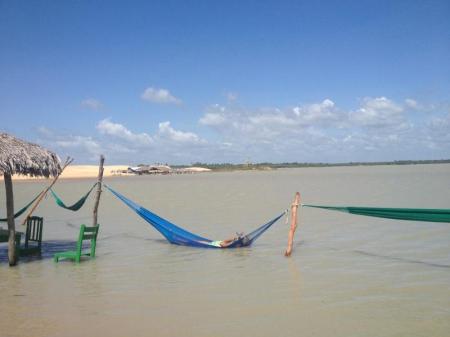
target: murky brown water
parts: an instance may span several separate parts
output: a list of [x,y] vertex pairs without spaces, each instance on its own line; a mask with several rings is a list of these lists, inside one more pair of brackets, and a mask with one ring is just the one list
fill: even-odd
[[[91,221],[92,197],[83,209],[75,213],[58,208],[49,197],[35,214],[44,216],[44,259],[27,261],[23,259],[17,268],[8,268],[5,244],[0,244],[0,336],[236,336],[449,336],[450,329],[450,224],[424,223],[371,218],[313,209],[301,209],[300,225],[292,258],[283,257],[289,227],[281,220],[249,248],[230,250],[208,250],[169,245],[160,235],[106,190],[102,196],[100,215],[101,226],[96,259],[76,265],[71,263],[52,263],[51,254],[76,238],[80,223]],[[284,210],[290,203],[296,190],[301,191],[304,203],[347,205],[450,208],[450,164],[405,166],[321,168],[278,170],[270,172],[243,172],[151,177],[111,178],[106,182],[130,198],[192,231],[216,239],[228,237],[236,231],[249,231]],[[71,180],[58,183],[56,190],[69,205],[78,198],[94,183],[89,180]],[[43,182],[18,182],[14,185],[17,210],[42,188]],[[4,189],[0,189],[1,216],[5,213]]]

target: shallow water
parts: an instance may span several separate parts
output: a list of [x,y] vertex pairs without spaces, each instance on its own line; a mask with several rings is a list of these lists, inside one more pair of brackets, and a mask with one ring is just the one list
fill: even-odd
[[[308,208],[302,209],[292,258],[283,257],[289,227],[281,220],[247,249],[209,250],[170,245],[152,228],[106,190],[102,195],[99,220],[101,225],[96,259],[76,265],[70,262],[52,263],[53,251],[63,250],[73,244],[81,223],[90,224],[93,198],[77,213],[58,208],[50,196],[35,213],[45,217],[43,259],[22,259],[16,268],[8,268],[5,244],[0,244],[0,287],[1,291],[0,336],[243,336],[449,336],[450,329],[450,224],[424,223],[372,218]],[[300,190],[304,203],[399,207],[450,208],[450,165],[398,166],[316,168],[169,176],[111,178],[106,180],[109,185],[137,202],[193,232],[215,239],[226,238],[238,231],[250,231],[283,211],[291,202],[295,191]],[[74,202],[92,185],[93,180],[66,180],[58,183],[55,189],[67,204]],[[43,182],[14,182],[17,210],[43,188]],[[5,204],[3,188],[0,195],[0,206]]]

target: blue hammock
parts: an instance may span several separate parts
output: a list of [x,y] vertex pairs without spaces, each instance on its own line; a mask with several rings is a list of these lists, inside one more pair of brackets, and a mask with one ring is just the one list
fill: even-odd
[[170,243],[180,245],[205,248],[234,248],[247,246],[251,245],[254,241],[268,229],[287,212],[284,212],[272,220],[256,229],[252,232],[242,237],[240,237],[227,247],[219,247],[213,244],[215,241],[205,238],[189,232],[162,218],[150,211],[135,203],[129,199],[105,185],[113,194],[121,200],[163,235]]

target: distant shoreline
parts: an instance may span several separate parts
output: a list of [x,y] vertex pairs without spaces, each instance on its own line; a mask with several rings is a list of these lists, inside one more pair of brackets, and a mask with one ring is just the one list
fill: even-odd
[[442,164],[450,164],[450,159],[445,159],[441,160],[410,160],[394,161],[372,162],[354,162],[332,163],[301,163],[297,162],[275,163],[263,163],[229,164],[231,163],[219,164],[196,163],[192,166],[196,166],[208,168],[214,171],[252,170],[271,170],[281,168],[297,168],[320,167],[334,167],[357,166],[373,166],[406,165]]
[[[196,166],[211,169],[212,172],[253,171],[251,170],[267,171],[285,168],[308,168],[331,167],[360,166],[373,166],[406,165],[443,164],[450,164],[450,159],[446,160],[433,160],[411,161],[374,162],[360,162],[338,163],[281,163],[233,164],[216,164],[196,163],[192,166]],[[98,165],[72,165],[67,167],[59,179],[72,179],[95,178],[98,176]],[[135,174],[122,173],[118,174],[119,171],[126,171],[129,165],[104,165],[104,177],[112,177],[135,176]],[[14,175],[13,180],[23,181],[26,180],[40,180],[46,178],[35,178],[27,176],[18,175]],[[187,167],[185,166],[173,165],[173,168]],[[0,180],[3,180],[3,176],[0,176]]]

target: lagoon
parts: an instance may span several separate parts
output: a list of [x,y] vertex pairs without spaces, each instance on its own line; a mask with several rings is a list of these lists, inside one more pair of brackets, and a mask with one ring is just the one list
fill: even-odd
[[[76,265],[69,262],[55,264],[51,259],[53,252],[75,241],[81,223],[90,224],[93,198],[78,212],[71,212],[56,206],[49,196],[35,213],[45,218],[43,255],[41,259],[22,259],[16,268],[8,268],[5,243],[0,244],[1,335],[11,337],[27,335],[38,336],[237,336],[446,336],[450,330],[450,224],[389,220],[307,208],[301,209],[293,253],[290,258],[283,257],[289,226],[281,220],[247,249],[209,250],[171,245],[157,232],[105,189],[102,195],[99,213],[100,230],[96,259]],[[248,232],[280,213],[289,206],[296,190],[302,193],[302,202],[312,204],[431,208],[450,208],[450,164],[432,165],[331,167],[209,173],[190,175],[113,177],[104,179],[107,184],[143,206],[195,233],[214,239],[228,238],[238,231]],[[55,190],[68,205],[74,202],[93,185],[93,179],[69,179],[58,181]],[[14,181],[15,205],[17,210],[44,187],[44,181]],[[5,204],[4,190],[0,195],[0,206]]]

